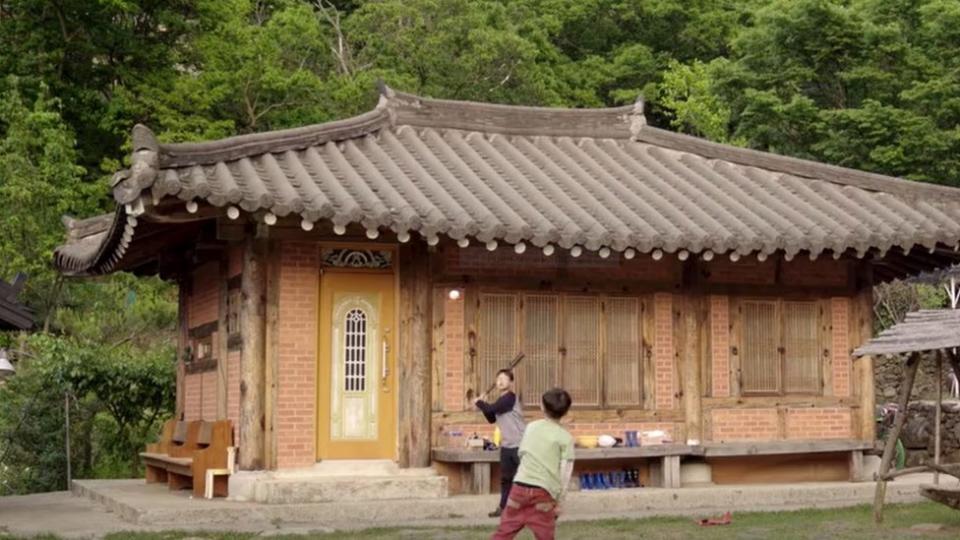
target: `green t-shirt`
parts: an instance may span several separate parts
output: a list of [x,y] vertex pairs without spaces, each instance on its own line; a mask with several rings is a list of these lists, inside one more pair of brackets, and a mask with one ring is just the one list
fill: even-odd
[[555,421],[542,419],[530,423],[526,428],[519,449],[520,465],[514,478],[515,482],[541,487],[549,492],[557,500],[562,492],[561,466],[563,461],[573,461],[575,456],[572,436]]

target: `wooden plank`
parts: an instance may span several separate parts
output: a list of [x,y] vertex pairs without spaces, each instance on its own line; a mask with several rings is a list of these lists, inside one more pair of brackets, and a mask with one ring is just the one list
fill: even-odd
[[430,254],[425,243],[411,242],[401,245],[399,256],[399,273],[400,353],[398,357],[398,386],[401,390],[398,397],[399,461],[401,468],[430,466],[431,416],[431,317],[432,313],[431,300],[432,285],[431,280]]
[[700,328],[704,321],[701,320],[701,297],[685,294],[682,298],[682,316],[680,321],[681,335],[679,357],[681,363],[683,404],[685,415],[685,433],[687,441],[694,440],[699,443],[702,439],[701,378],[700,368],[701,358]]
[[799,454],[813,453],[844,452],[858,450],[864,450],[873,448],[873,444],[866,441],[843,439],[836,440],[794,440],[759,442],[727,443],[708,443],[703,445],[704,455],[708,457],[716,457],[764,455]]
[[743,398],[703,398],[703,404],[704,410],[736,408],[761,408],[784,407],[800,408],[805,407],[856,407],[859,403],[856,398],[848,397],[824,396],[794,395],[785,395],[783,396],[762,396]]
[[730,333],[729,331],[730,351],[729,357],[730,371],[730,397],[734,398],[738,398],[742,395],[741,386],[741,355],[740,355],[742,335],[741,327],[742,313],[740,298],[730,296],[729,301]]
[[884,477],[888,472],[892,464],[896,443],[904,424],[909,401],[918,368],[920,361],[920,353],[912,353],[907,363],[904,380],[901,386],[898,411],[903,412],[896,414],[893,427],[888,434],[879,470],[875,493],[874,508],[874,521],[880,524],[883,520],[883,506],[885,497],[886,483]]
[[[872,441],[876,438],[875,432],[876,428],[875,416],[875,393],[874,364],[872,356],[864,356],[853,360],[856,367],[856,375],[860,382],[859,403],[860,401],[859,432],[862,439]],[[857,315],[854,324],[858,330],[857,346],[869,340],[873,334],[873,301],[872,288],[868,286],[861,290],[856,299],[856,311]]]
[[281,247],[278,241],[271,241],[268,247],[265,310],[266,314],[265,327],[265,342],[264,351],[265,355],[264,392],[264,435],[265,439],[264,454],[265,466],[269,469],[277,469],[278,440],[276,431],[279,370],[279,304],[281,276],[280,251]]
[[240,372],[240,410],[238,463],[241,470],[258,470],[264,468],[264,367],[266,260],[266,245],[264,239],[255,237],[250,230],[244,241],[241,295],[240,328],[243,343],[241,351]]
[[217,420],[227,419],[228,411],[228,352],[227,307],[228,289],[227,285],[228,263],[228,254],[225,250],[221,255],[219,267],[219,284],[217,335],[214,354],[217,361]]
[[177,359],[176,364],[176,391],[175,418],[179,420],[183,420],[185,411],[185,370],[184,359],[188,342],[188,300],[190,288],[187,278],[181,278],[179,282],[178,307]]
[[641,300],[641,339],[642,355],[641,359],[642,365],[641,373],[642,377],[642,402],[644,410],[656,410],[655,403],[655,366],[654,359],[655,319],[653,295],[645,295]]
[[832,344],[832,309],[831,300],[829,298],[818,301],[818,308],[819,313],[818,322],[818,347],[822,352],[820,356],[821,363],[820,368],[821,372],[820,377],[821,395],[830,396],[834,395],[833,386],[833,354],[831,354]]
[[851,482],[858,482],[863,480],[863,451],[852,451],[849,455],[850,479]]
[[475,462],[471,465],[473,493],[480,495],[490,493],[491,483],[491,464],[488,462]]
[[[638,458],[655,458],[667,456],[681,456],[702,455],[701,447],[678,444],[664,444],[636,447],[594,448],[575,448],[575,457],[576,461],[612,460]],[[499,451],[490,451],[470,449],[459,449],[435,448],[432,452],[433,460],[441,462],[462,463],[485,462],[499,462]]]
[[[682,410],[650,410],[638,408],[596,408],[594,409],[572,409],[565,418],[565,422],[575,423],[604,424],[615,424],[619,422],[666,422],[675,423],[684,421],[684,415]],[[476,423],[482,420],[475,408],[462,411],[448,411],[432,414],[433,422],[441,424],[459,425]],[[525,414],[528,420],[536,419],[539,414],[539,406],[525,408]]]
[[[478,286],[474,283],[469,283],[464,289],[464,345],[463,350],[464,382],[465,392],[470,393],[471,389],[475,393],[483,391],[478,390],[483,383],[478,380],[477,373],[478,350],[477,346],[478,318],[480,294]],[[472,403],[468,402],[465,394],[463,409],[472,409]],[[477,420],[474,412],[472,422]]]
[[680,456],[670,455],[672,456],[663,456],[661,464],[662,476],[662,487],[670,489],[681,488],[680,475]]
[[442,288],[434,288],[432,292],[433,296],[432,309],[432,324],[431,369],[432,375],[431,394],[432,412],[439,412],[443,410],[443,399],[445,380],[446,349],[445,330],[445,316],[446,290]]

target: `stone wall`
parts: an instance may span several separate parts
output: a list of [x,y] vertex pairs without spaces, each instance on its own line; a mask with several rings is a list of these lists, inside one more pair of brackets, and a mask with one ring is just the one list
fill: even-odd
[[[908,466],[921,464],[927,461],[932,462],[934,453],[936,401],[924,400],[910,403],[908,414],[901,437],[908,454]],[[960,400],[944,401],[944,409],[942,413],[941,454],[943,462],[960,462]]]
[[[896,402],[900,387],[900,383],[904,376],[904,363],[902,359],[894,357],[874,357],[874,376],[876,392],[876,402],[879,404]],[[925,358],[921,361],[912,392],[912,400],[936,400],[936,360]],[[944,399],[950,398],[949,394],[951,381],[950,377],[951,369],[948,362],[944,359],[943,368]]]

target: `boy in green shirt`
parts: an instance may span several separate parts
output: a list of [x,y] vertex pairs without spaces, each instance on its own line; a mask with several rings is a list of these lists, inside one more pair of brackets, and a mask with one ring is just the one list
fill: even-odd
[[559,420],[568,412],[572,401],[570,395],[564,390],[557,388],[544,392],[540,406],[546,418],[530,423],[526,428],[519,448],[520,464],[497,530],[491,540],[510,540],[525,527],[529,527],[537,540],[553,540],[555,533],[556,519],[573,471],[574,457],[573,437],[559,424]]

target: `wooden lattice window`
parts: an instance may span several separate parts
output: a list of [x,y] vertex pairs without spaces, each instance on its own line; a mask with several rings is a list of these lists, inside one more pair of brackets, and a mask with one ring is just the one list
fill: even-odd
[[525,357],[517,372],[519,386],[524,404],[531,406],[539,405],[541,395],[556,384],[558,369],[557,356],[560,342],[559,317],[559,298],[555,295],[524,295],[523,300],[523,349]]
[[813,302],[783,302],[783,321],[784,391],[788,393],[817,393],[821,392],[820,348],[818,328],[818,305]]
[[742,393],[750,394],[818,393],[821,389],[821,377],[819,361],[819,310],[815,302],[757,301],[750,300],[741,302],[741,377]]
[[354,309],[347,313],[344,328],[344,392],[366,392],[367,368],[367,317],[363,310]]
[[605,302],[605,321],[603,349],[606,359],[604,371],[607,375],[605,387],[607,404],[624,406],[637,405],[641,403],[642,394],[641,363],[642,341],[640,333],[640,301],[635,298],[608,298]]
[[493,381],[497,371],[506,366],[517,353],[518,339],[517,319],[518,303],[516,295],[510,294],[481,294],[479,301],[478,335],[483,337],[477,342],[477,375],[480,382],[478,387],[486,385]]
[[538,407],[541,393],[554,386],[562,386],[571,393],[575,407],[592,407],[610,405],[637,407],[642,404],[642,363],[641,304],[638,298],[532,293],[480,293],[477,320],[477,385],[482,387],[522,349],[526,356],[516,370],[517,389],[525,406]]
[[600,404],[600,300],[596,297],[568,296],[565,300],[564,325],[562,356],[562,387],[569,392],[574,403],[587,406]]

